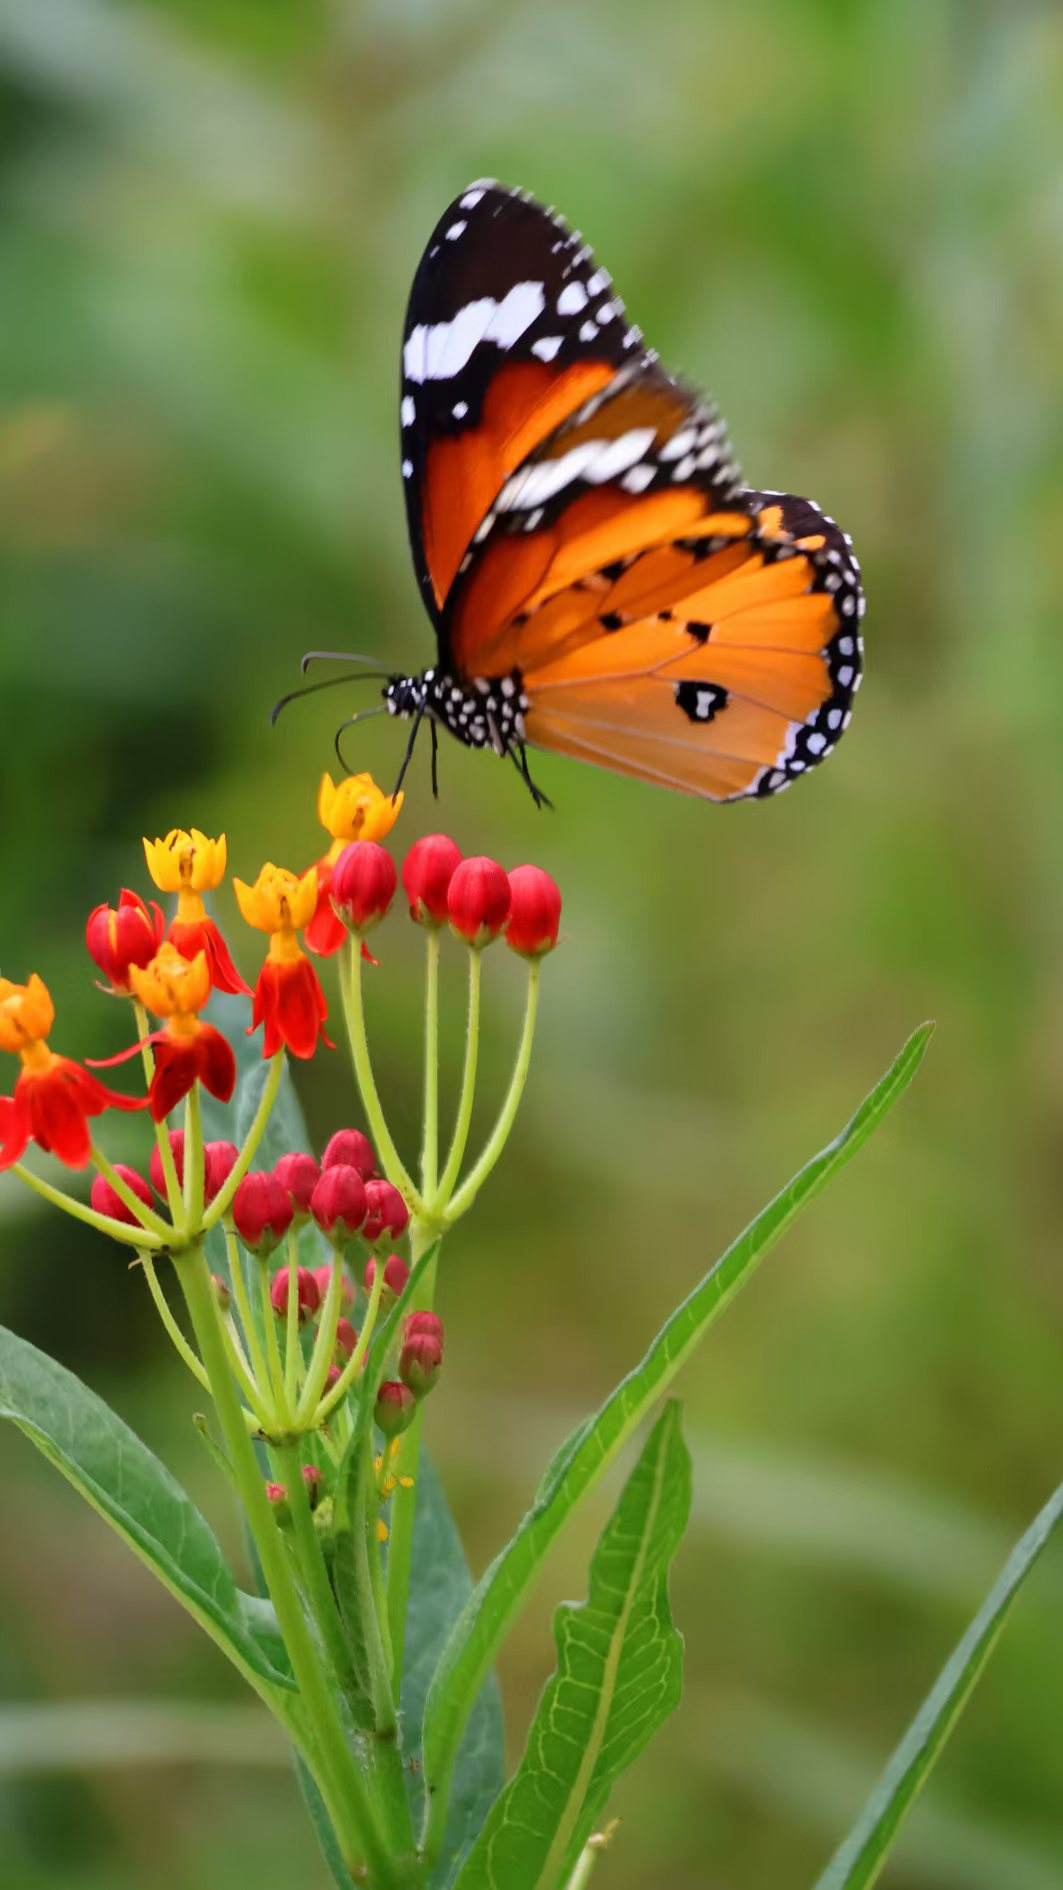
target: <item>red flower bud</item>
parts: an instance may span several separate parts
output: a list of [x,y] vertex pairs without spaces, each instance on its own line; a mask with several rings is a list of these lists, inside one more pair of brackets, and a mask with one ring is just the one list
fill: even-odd
[[375,1422],[386,1438],[393,1438],[402,1434],[412,1422],[416,1411],[416,1399],[409,1387],[397,1381],[386,1381],[380,1385],[375,1407]]
[[543,869],[532,865],[524,865],[513,869],[508,876],[511,896],[510,910],[505,929],[505,940],[512,950],[525,957],[534,958],[552,951],[557,943],[561,911],[561,895],[556,883]]
[[301,1466],[301,1476],[309,1497],[311,1510],[315,1508],[322,1492],[322,1476],[320,1470],[311,1464]]
[[276,1482],[266,1482],[265,1491],[268,1500],[276,1508],[280,1508],[286,1503],[287,1497],[285,1486]]
[[441,1340],[430,1332],[420,1331],[407,1338],[400,1355],[399,1376],[418,1398],[425,1396],[433,1387],[439,1375],[443,1361],[443,1349]]
[[389,1242],[404,1234],[409,1222],[409,1210],[400,1192],[389,1182],[382,1180],[371,1180],[365,1184],[366,1212],[361,1232],[367,1245],[376,1246],[381,1240]]
[[340,1367],[334,1364],[329,1367],[326,1377],[325,1386],[326,1391],[331,1390],[339,1380],[341,1373]]
[[85,936],[88,951],[115,991],[128,994],[130,990],[129,968],[132,964],[142,969],[154,958],[162,942],[166,921],[156,902],[147,903],[135,892],[123,887],[117,908],[99,904],[88,917]]
[[[382,1291],[398,1298],[404,1290],[409,1277],[409,1268],[399,1255],[391,1254],[384,1263],[384,1277]],[[376,1259],[370,1258],[367,1263],[364,1276],[366,1292],[372,1291],[376,1273]]]
[[407,1339],[419,1333],[427,1333],[437,1338],[442,1345],[444,1331],[442,1319],[436,1313],[429,1311],[416,1311],[406,1316],[404,1323],[404,1332]]
[[445,922],[448,916],[448,892],[454,873],[461,863],[462,856],[455,842],[446,835],[434,834],[418,840],[408,853],[402,867],[402,883],[409,901],[410,916],[415,922],[435,927]]
[[334,1165],[324,1171],[314,1189],[311,1199],[311,1212],[319,1228],[337,1245],[343,1245],[363,1227],[367,1211],[367,1187],[358,1171],[352,1167]]
[[342,1317],[338,1320],[336,1337],[337,1343],[337,1350],[345,1359],[349,1359],[353,1354],[358,1338],[358,1334],[348,1319]]
[[231,1211],[236,1231],[246,1247],[260,1258],[267,1258],[286,1234],[293,1218],[291,1198],[272,1173],[256,1172],[243,1177],[234,1195]]
[[[320,1298],[323,1303],[330,1284],[333,1270],[329,1263],[313,1270],[318,1286]],[[354,1289],[346,1274],[341,1273],[340,1290],[340,1304],[350,1307],[354,1304]]]
[[503,868],[493,860],[479,856],[464,860],[455,871],[448,890],[448,912],[452,931],[471,945],[480,948],[498,938],[511,906],[509,880]]
[[[102,1174],[98,1173],[93,1180],[90,1192],[90,1203],[94,1210],[111,1218],[129,1225],[139,1225],[137,1218]],[[143,1177],[129,1166],[122,1164],[114,1164],[115,1173],[122,1179],[133,1194],[147,1207],[153,1207],[151,1188]]]
[[397,872],[390,854],[375,842],[355,841],[345,848],[334,865],[329,890],[333,909],[349,931],[359,936],[373,928],[386,914],[397,888]]
[[228,1179],[238,1159],[239,1152],[233,1143],[222,1140],[206,1143],[204,1150],[204,1198],[207,1205],[214,1199]]
[[[318,1286],[313,1271],[299,1266],[296,1270],[299,1317],[301,1324],[318,1310],[320,1299]],[[291,1269],[285,1264],[277,1269],[271,1283],[270,1298],[275,1314],[285,1317],[288,1307],[290,1276]]]
[[[166,1189],[160,1152],[157,1143],[151,1154],[149,1164],[149,1173],[152,1184],[157,1194],[162,1198],[166,1199]],[[174,1161],[178,1183],[183,1185],[184,1141],[184,1133],[180,1130],[172,1130],[167,1134]]]
[[311,1155],[300,1152],[293,1152],[284,1155],[275,1163],[273,1173],[291,1198],[296,1217],[302,1218],[309,1214],[311,1197],[320,1177],[320,1169]]
[[376,1160],[372,1145],[363,1133],[354,1129],[339,1130],[330,1138],[321,1160],[321,1167],[323,1171],[337,1165],[353,1167],[364,1180],[369,1180],[375,1172]]

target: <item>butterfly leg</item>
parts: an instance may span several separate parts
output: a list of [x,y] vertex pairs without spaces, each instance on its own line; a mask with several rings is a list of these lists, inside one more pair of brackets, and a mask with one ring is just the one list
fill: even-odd
[[431,781],[433,798],[439,800],[438,766],[438,731],[434,719],[430,722],[431,746]]
[[536,785],[530,774],[525,743],[521,741],[508,751],[531,794],[537,809],[545,807],[554,812],[554,805],[545,793]]
[[400,791],[412,758],[423,718],[425,714],[425,706],[423,702],[414,715],[411,731],[404,756],[392,794],[392,800],[396,799]]

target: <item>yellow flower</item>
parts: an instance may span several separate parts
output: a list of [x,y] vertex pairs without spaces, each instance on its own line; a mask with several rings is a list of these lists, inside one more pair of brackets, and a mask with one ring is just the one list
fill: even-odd
[[346,777],[337,786],[327,772],[322,777],[318,792],[317,809],[319,820],[334,840],[346,844],[358,840],[379,842],[387,836],[399,814],[404,797],[401,792],[393,798],[381,792],[369,774],[363,773]]
[[17,1054],[30,1044],[44,1040],[48,1036],[54,1021],[54,1007],[49,991],[37,973],[33,973],[23,986],[0,976],[0,1049]]
[[143,842],[148,870],[155,885],[159,890],[170,893],[200,893],[216,888],[226,871],[227,851],[225,835],[213,840],[195,828],[190,831],[173,829],[163,838],[150,843],[145,836]]
[[135,995],[156,1017],[194,1017],[207,1002],[211,991],[210,971],[206,951],[201,951],[191,960],[185,959],[170,941],[165,941],[151,962],[144,968],[129,966],[129,977]]
[[294,933],[304,928],[313,916],[317,901],[317,870],[313,866],[300,877],[271,863],[262,866],[253,887],[235,877],[233,883],[241,913],[247,923],[269,934]]

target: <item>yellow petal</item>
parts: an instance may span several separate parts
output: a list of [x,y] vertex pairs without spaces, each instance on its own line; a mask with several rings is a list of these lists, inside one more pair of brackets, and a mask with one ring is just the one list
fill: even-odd
[[319,783],[317,798],[317,814],[320,822],[331,834],[330,816],[336,793],[336,788],[329,772],[324,772]]
[[232,882],[241,914],[246,923],[258,929],[269,930],[269,926],[263,924],[260,915],[260,902],[257,886],[253,887],[235,876]]

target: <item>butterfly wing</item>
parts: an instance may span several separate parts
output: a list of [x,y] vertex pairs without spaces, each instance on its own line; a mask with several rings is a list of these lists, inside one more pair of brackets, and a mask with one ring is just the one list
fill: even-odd
[[551,213],[522,194],[484,180],[465,191],[444,213],[427,245],[411,289],[403,340],[401,411],[402,466],[411,547],[426,606],[437,627],[462,557],[505,480],[558,425],[622,367],[646,356],[639,331],[629,325],[606,272],[597,267],[588,248]]
[[519,675],[530,706],[523,719],[527,742],[697,795],[725,800],[776,792],[828,755],[847,724],[860,673],[862,596],[852,547],[837,526],[807,500],[741,488],[719,416],[650,363],[627,369],[541,444],[502,487],[468,551],[444,613],[444,640],[452,663],[463,676]]

